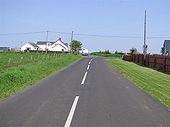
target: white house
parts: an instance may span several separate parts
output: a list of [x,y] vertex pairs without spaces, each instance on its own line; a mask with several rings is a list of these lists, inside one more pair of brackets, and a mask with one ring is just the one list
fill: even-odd
[[63,42],[60,37],[58,40],[54,42],[51,42],[47,41],[49,42],[43,41],[39,41],[37,42],[37,46],[39,46],[40,50],[45,51],[47,49],[49,51],[69,51],[68,46],[68,44]]
[[21,51],[26,51],[24,50],[31,51],[38,51],[39,49],[39,48],[35,43],[27,42],[26,44],[21,47]]
[[68,46],[68,44],[63,42],[60,37],[58,40],[53,43],[51,43],[51,46],[49,48],[50,51],[69,51]]
[[49,50],[50,47],[52,42],[48,41],[49,42],[43,41],[38,41],[37,43],[37,47],[38,45],[41,51],[46,51],[47,48]]

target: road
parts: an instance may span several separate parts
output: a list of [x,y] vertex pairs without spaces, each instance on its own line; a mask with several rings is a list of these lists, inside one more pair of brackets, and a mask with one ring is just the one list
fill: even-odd
[[125,78],[119,73],[110,66],[105,63],[104,58],[96,57],[86,57],[67,68],[42,80],[35,85],[26,89],[7,99],[3,101],[0,101],[0,127],[170,127],[170,113],[164,106],[144,92],[138,88]]

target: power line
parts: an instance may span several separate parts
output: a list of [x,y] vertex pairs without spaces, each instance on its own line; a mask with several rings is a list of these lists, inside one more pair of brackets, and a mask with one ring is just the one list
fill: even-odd
[[[75,36],[83,36],[94,37],[109,38],[128,38],[126,39],[130,38],[128,39],[132,38],[137,39],[141,39],[144,37],[142,36],[131,36],[117,35],[109,35],[95,34],[78,33],[74,33]],[[17,35],[23,35],[32,34],[47,33],[47,31],[41,31],[37,32],[31,32],[17,33],[10,33],[0,34],[0,36],[4,36]],[[166,36],[148,36],[147,39],[159,39],[170,38],[170,37]],[[62,34],[66,35],[70,35],[73,33],[65,32],[50,31],[48,31],[49,33]]]
[[62,32],[52,31],[48,31],[51,33],[60,34],[64,34],[69,35],[73,33],[66,32]]
[[86,36],[97,37],[110,38],[141,38],[143,37],[135,36],[128,36],[114,35],[102,35],[88,34],[81,34],[77,33],[76,35],[76,33],[73,35],[82,36]]
[[[111,38],[143,38],[143,36],[130,36],[116,35],[105,35],[91,34],[78,33],[74,33],[74,35],[79,36],[83,36],[96,37]],[[154,39],[161,38],[159,39],[164,38],[170,38],[170,37],[162,36],[148,36],[147,39]],[[71,35],[72,33],[61,32],[49,31],[50,32],[58,34],[66,34]]]
[[0,34],[0,36],[4,36],[13,35],[20,35],[33,34],[45,33],[47,31],[41,31],[37,32],[29,32],[17,33],[10,33]]

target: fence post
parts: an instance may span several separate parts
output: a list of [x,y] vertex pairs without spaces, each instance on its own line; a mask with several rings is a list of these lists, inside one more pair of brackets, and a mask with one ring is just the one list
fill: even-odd
[[40,57],[39,53],[37,58],[38,60],[39,62]]
[[149,68],[149,63],[150,57],[149,56],[151,55],[148,55],[148,65],[147,65]]
[[164,63],[163,67],[165,68],[163,68],[164,70],[162,71],[166,72],[166,63],[167,59],[165,55]]
[[22,64],[23,62],[23,57],[21,57],[20,60],[19,64]]
[[8,61],[8,66],[10,66],[12,62],[12,59],[10,57]]
[[31,55],[30,60],[31,63],[33,59]]
[[157,60],[156,56],[154,56],[154,68],[156,68]]

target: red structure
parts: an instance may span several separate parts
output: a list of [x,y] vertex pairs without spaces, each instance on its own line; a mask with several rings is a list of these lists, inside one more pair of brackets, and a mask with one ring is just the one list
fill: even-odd
[[[151,55],[147,54],[146,57],[145,66],[155,69],[159,71],[168,72],[170,72],[170,55],[165,55],[167,56],[161,55]],[[124,55],[123,58],[123,60],[130,61],[131,61],[138,64],[143,65],[144,65],[144,55],[142,54],[127,54],[129,55]]]

